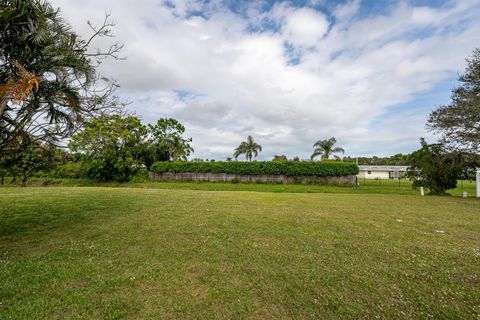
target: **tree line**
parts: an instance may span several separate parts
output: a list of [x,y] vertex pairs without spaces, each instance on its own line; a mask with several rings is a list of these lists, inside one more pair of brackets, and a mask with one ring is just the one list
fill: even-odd
[[50,176],[61,178],[85,178],[104,181],[112,180],[121,181],[129,180],[143,169],[150,170],[151,165],[158,161],[185,161],[190,154],[194,151],[190,144],[192,139],[183,137],[185,129],[183,125],[173,118],[160,118],[155,125],[143,125],[140,119],[134,116],[122,116],[114,114],[112,115],[104,115],[83,124],[82,130],[72,135],[71,139],[68,145],[69,152],[48,144],[42,145],[33,143],[17,148],[16,152],[3,155],[0,159],[0,175],[13,177],[14,182],[18,176],[22,185],[26,183],[27,179],[38,172],[49,173]]
[[[115,81],[99,73],[99,65],[107,59],[121,59],[122,44],[114,42],[103,50],[92,45],[99,38],[111,38],[114,25],[108,15],[99,25],[88,22],[91,32],[90,37],[82,38],[62,19],[60,12],[46,0],[0,0],[0,177],[2,184],[6,175],[25,185],[28,178],[39,171],[54,172],[59,176],[67,174],[102,180],[126,180],[151,166],[155,161],[186,160],[193,151],[190,138],[184,137],[185,127],[174,118],[159,119],[155,125],[144,125],[139,118],[126,112],[125,105],[114,92],[118,86]],[[400,154],[384,158],[374,157],[342,158],[347,161],[356,161],[360,164],[393,165],[410,165],[408,174],[415,188],[422,186],[434,193],[442,193],[455,186],[459,177],[471,177],[479,163],[480,139],[480,49],[475,49],[467,61],[466,71],[458,77],[460,85],[452,90],[451,102],[434,110],[430,115],[426,125],[428,130],[440,136],[440,140],[432,145],[421,139],[421,148],[409,155]],[[315,142],[310,160],[337,158],[346,151],[336,145],[336,138],[331,138]],[[241,154],[250,162],[263,150],[251,135],[234,150],[233,156],[236,160]],[[288,160],[285,155],[276,155],[273,160],[278,161]]]

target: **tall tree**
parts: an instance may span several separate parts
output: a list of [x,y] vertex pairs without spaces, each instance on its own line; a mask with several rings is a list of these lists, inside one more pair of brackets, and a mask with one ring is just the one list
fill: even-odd
[[140,119],[132,116],[122,117],[119,115],[105,115],[84,124],[84,128],[73,136],[69,144],[70,149],[75,152],[80,152],[83,154],[82,165],[85,169],[85,175],[90,178],[101,180],[128,180],[137,170],[143,163],[142,153],[144,140],[146,136],[146,128],[141,124]]
[[451,100],[450,104],[438,108],[431,113],[427,123],[427,128],[442,135],[443,141],[451,147],[464,149],[478,153],[480,150],[480,48],[476,48],[471,57],[467,59],[467,67],[465,73],[459,76],[459,80],[461,85],[452,91]]
[[[323,140],[319,140],[313,145],[314,149],[313,153],[312,153],[311,157],[312,161],[315,157],[320,156],[322,160],[329,159],[332,154],[335,153],[342,153],[342,155],[345,151],[343,148],[339,147],[335,147],[336,141],[335,137],[331,137],[331,138]],[[334,155],[335,158],[339,158],[338,156]]]
[[184,138],[185,128],[180,122],[173,118],[163,118],[158,120],[155,125],[148,125],[149,138],[148,143],[147,154],[145,163],[148,168],[156,161],[169,161],[171,160],[176,161],[181,160],[185,161],[190,154],[194,152],[194,150],[191,146],[192,138]]
[[97,72],[97,67],[102,60],[108,57],[117,58],[122,46],[116,42],[105,51],[91,49],[91,43],[95,38],[111,36],[112,23],[107,15],[103,24],[98,27],[88,23],[92,30],[92,36],[85,40],[79,37],[62,18],[58,9],[53,8],[48,1],[38,0],[0,0],[0,153],[10,152],[18,145],[27,140],[38,141],[57,141],[69,135],[77,129],[82,120],[120,108],[120,104],[113,93],[117,85],[112,81],[102,77]]
[[242,142],[234,151],[234,156],[237,160],[240,155],[244,154],[247,160],[250,161],[252,160],[252,157],[257,157],[260,151],[261,152],[262,151],[262,147],[253,140],[252,136],[249,135],[246,141]]

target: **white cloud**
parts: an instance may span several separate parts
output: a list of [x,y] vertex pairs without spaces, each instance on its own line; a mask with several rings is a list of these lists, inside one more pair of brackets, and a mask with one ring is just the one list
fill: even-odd
[[297,47],[314,47],[328,31],[329,25],[328,18],[323,14],[315,10],[307,8],[290,8],[283,4],[273,9],[273,18],[279,20],[281,24],[281,33],[285,40]]
[[[103,72],[116,78],[122,86],[120,93],[134,102],[131,107],[148,122],[164,116],[173,116],[184,122],[190,135],[194,138],[195,157],[224,158],[231,155],[233,148],[250,133],[263,145],[265,158],[282,153],[308,158],[314,140],[333,136],[353,154],[385,154],[410,151],[418,146],[418,137],[425,134],[423,127],[429,106],[392,114],[392,108],[415,98],[418,94],[432,89],[439,82],[456,76],[456,72],[464,68],[464,60],[478,44],[480,4],[473,1],[450,2],[441,8],[417,7],[401,2],[382,13],[361,14],[360,1],[352,1],[334,8],[330,14],[309,8],[292,8],[285,4],[274,5],[270,11],[261,13],[262,1],[243,6],[244,15],[235,14],[218,1],[207,3],[191,0],[162,2],[153,0],[133,1],[54,0],[55,4],[62,7],[65,16],[80,33],[87,34],[86,19],[101,21],[103,12],[110,12],[118,24],[115,30],[119,40],[124,43],[127,60],[102,65]],[[187,96],[178,95],[176,91],[189,92]],[[265,28],[266,21],[274,24],[272,28]],[[432,103],[431,108],[446,101]],[[191,16],[192,11],[203,13]]]

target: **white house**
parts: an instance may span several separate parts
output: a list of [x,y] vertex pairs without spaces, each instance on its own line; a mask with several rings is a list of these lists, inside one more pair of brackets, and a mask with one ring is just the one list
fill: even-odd
[[402,178],[405,176],[408,166],[386,166],[380,165],[376,166],[364,165],[359,165],[359,173],[357,176],[358,178],[375,179],[397,179]]

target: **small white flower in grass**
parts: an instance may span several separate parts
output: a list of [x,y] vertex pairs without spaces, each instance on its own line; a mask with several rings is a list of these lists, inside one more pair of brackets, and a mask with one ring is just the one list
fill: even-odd
[[403,222],[403,220],[401,219],[396,219],[397,222]]
[[443,230],[435,230],[436,233],[441,234],[445,234],[445,231]]

